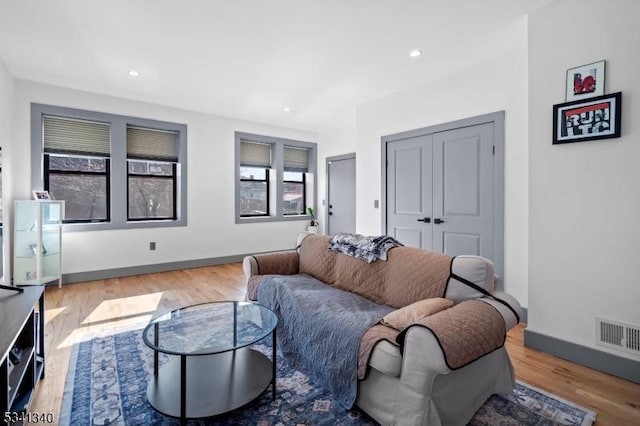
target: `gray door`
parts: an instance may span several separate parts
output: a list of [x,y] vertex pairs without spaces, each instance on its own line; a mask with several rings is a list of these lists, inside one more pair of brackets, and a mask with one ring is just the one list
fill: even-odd
[[355,233],[356,229],[355,207],[356,205],[355,185],[356,173],[354,156],[342,156],[327,158],[327,170],[328,194],[327,201],[328,219],[327,234],[332,235],[339,232],[344,232]]
[[387,155],[387,191],[386,208],[387,232],[406,245],[423,248],[455,255],[466,254],[480,255],[492,259],[494,255],[494,157],[493,153],[494,137],[494,123],[482,124],[392,141],[386,143]]
[[493,157],[493,123],[484,124],[433,134],[434,167],[433,194],[433,250],[455,255],[465,254],[478,255],[493,259],[494,218]]
[[433,238],[431,226],[431,220],[433,207],[432,202],[432,139],[432,134],[390,142],[387,146],[387,233],[406,245],[420,248],[431,249],[433,245]]

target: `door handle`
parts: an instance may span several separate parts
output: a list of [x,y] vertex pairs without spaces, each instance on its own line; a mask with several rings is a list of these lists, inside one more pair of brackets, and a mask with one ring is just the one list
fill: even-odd
[[425,217],[422,219],[417,219],[418,222],[431,223],[431,218],[429,217]]
[[434,221],[435,224],[440,224],[445,222],[445,221],[439,218],[435,218]]

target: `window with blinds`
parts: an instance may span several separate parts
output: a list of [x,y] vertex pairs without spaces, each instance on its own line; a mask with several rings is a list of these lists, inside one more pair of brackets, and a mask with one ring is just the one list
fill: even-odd
[[127,126],[127,218],[131,221],[176,219],[176,198],[178,150],[178,133],[132,126]]
[[269,169],[272,163],[272,145],[267,143],[259,143],[241,140],[240,145],[240,176],[239,191],[240,217],[248,217],[267,216],[270,214],[269,203]]
[[252,223],[264,221],[295,220],[307,219],[306,212],[308,207],[315,207],[314,196],[315,192],[313,175],[316,169],[316,144],[274,137],[236,132],[236,173],[239,178],[236,184],[236,223]]
[[290,172],[308,172],[309,167],[308,164],[309,150],[305,148],[286,146],[284,148],[284,170]]
[[65,200],[65,222],[101,222],[109,220],[110,125],[106,123],[44,115],[42,119],[42,142],[44,154],[44,187],[54,199]]
[[47,189],[54,199],[66,200],[65,223],[75,224],[66,228],[70,231],[91,231],[101,229],[121,229],[184,226],[187,222],[187,126],[183,124],[43,104],[31,103],[31,180],[33,189]]
[[103,123],[72,119],[63,117],[43,116],[43,145],[45,153],[109,156],[110,150],[110,125],[107,123]]
[[309,168],[308,164],[309,150],[304,148],[289,146],[284,146],[283,153],[283,164],[284,168],[283,177],[283,215],[301,215],[305,213],[306,209],[305,203],[306,197],[306,188],[305,175]]

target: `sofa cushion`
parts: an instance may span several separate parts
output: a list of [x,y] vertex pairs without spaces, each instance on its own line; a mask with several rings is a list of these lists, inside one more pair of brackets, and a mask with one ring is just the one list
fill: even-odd
[[453,306],[454,302],[450,300],[442,298],[432,298],[428,299],[424,299],[393,311],[388,314],[383,318],[382,323],[400,331],[419,320]]
[[[399,350],[396,341],[399,331],[391,327],[380,324],[376,324],[371,327],[365,332],[360,341],[358,357],[358,379],[364,379],[368,371],[368,366],[370,365],[380,371],[391,375],[400,374],[401,359]],[[397,348],[393,350],[389,345]]]
[[389,251],[385,272],[384,299],[383,303],[396,308],[403,307],[420,300],[437,297],[444,297],[447,280],[450,274],[452,257],[446,254],[408,247],[398,247]]
[[299,273],[311,276],[329,285],[333,285],[335,281],[335,263],[336,253],[328,250],[328,242],[330,237],[326,236],[312,235],[307,235],[302,241],[298,249],[299,257]]
[[426,298],[443,297],[451,268],[452,257],[448,255],[409,247],[398,247],[389,251],[387,261],[377,261],[370,264],[342,253],[329,250],[329,236],[309,235],[302,240],[299,252],[299,272],[311,276],[337,288],[355,293],[376,303],[398,308]]
[[381,340],[375,346],[370,356],[369,363],[370,366],[383,373],[392,377],[399,377],[401,373],[402,361],[402,355],[399,346],[393,344],[386,340]]

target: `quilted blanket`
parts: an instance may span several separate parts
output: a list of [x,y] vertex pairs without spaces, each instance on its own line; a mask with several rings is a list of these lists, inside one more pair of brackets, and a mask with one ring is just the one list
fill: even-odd
[[268,276],[260,285],[258,292],[258,302],[275,312],[279,320],[277,335],[278,345],[285,357],[297,368],[308,373],[323,386],[332,392],[339,403],[347,409],[351,408],[355,402],[357,390],[357,377],[358,351],[361,338],[368,328],[380,321],[393,308],[377,304],[355,294],[329,286],[316,279],[306,275],[292,275],[288,276]]

